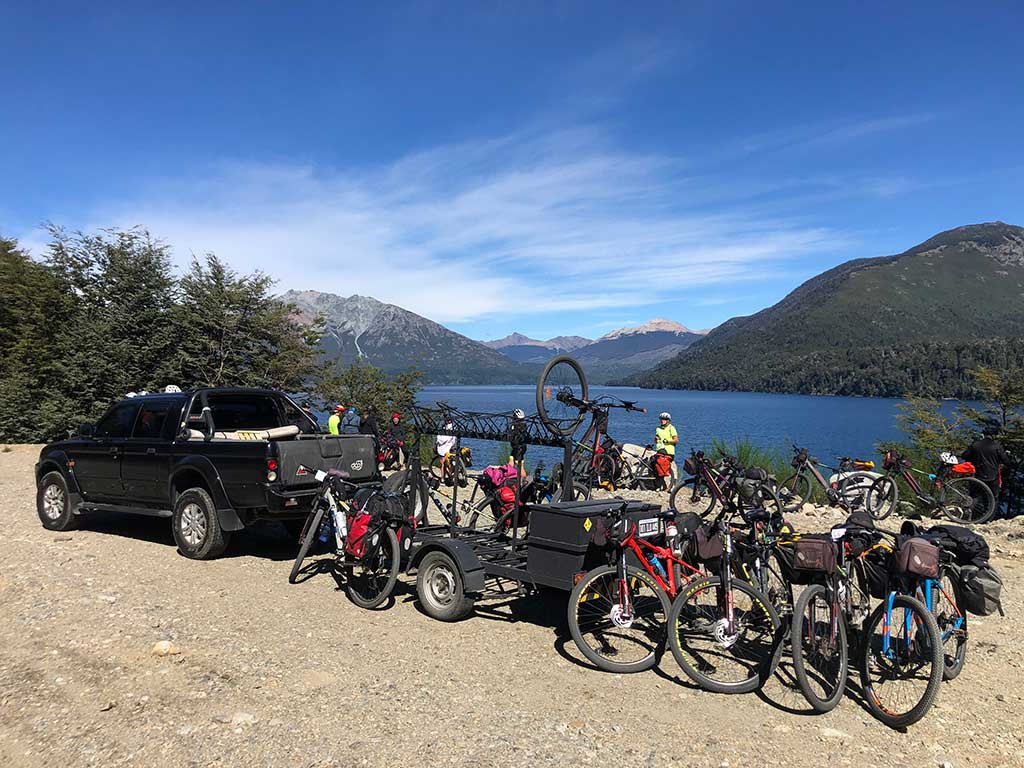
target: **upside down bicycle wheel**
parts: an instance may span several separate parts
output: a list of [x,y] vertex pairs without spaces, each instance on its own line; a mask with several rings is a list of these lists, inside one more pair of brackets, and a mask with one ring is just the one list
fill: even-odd
[[588,399],[588,384],[582,368],[575,359],[567,355],[560,355],[551,359],[545,366],[538,380],[536,391],[536,402],[538,413],[545,427],[556,436],[571,436],[583,421],[584,413],[577,403]]
[[779,659],[781,621],[770,601],[757,589],[737,579],[732,582],[733,626],[729,626],[726,609],[728,603],[719,576],[712,576],[693,582],[683,589],[672,604],[668,619],[668,639],[674,657],[686,675],[703,688],[716,693],[746,693],[760,688],[772,675]]
[[568,606],[568,621],[571,634],[581,653],[600,669],[611,672],[630,673],[650,669],[658,660],[664,648],[665,632],[665,618],[669,609],[669,601],[664,592],[647,573],[627,566],[628,600],[623,601],[616,566],[604,566],[588,572],[572,591]]

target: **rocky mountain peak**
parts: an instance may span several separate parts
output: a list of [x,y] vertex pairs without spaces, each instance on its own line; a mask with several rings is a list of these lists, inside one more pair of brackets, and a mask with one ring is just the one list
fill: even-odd
[[646,333],[663,332],[667,332],[679,334],[691,334],[696,332],[677,322],[662,318],[656,318],[640,326],[623,328],[615,330],[601,337],[601,340],[609,340],[631,335]]

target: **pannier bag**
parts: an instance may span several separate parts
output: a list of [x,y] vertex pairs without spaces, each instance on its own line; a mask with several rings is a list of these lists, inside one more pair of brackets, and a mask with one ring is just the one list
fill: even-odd
[[686,473],[690,475],[698,475],[698,469],[696,461],[691,457],[684,459],[683,468]]
[[952,554],[956,563],[960,565],[975,565],[980,566],[988,563],[990,555],[990,550],[986,540],[979,534],[965,527],[953,525],[937,525],[919,534],[948,553]]
[[744,478],[738,481],[737,486],[740,496],[746,501],[750,501],[755,498],[761,486],[768,479],[768,474],[764,469],[758,468],[751,468],[744,471]]
[[883,599],[887,597],[889,592],[891,550],[886,547],[879,546],[874,549],[870,550],[858,559],[865,578],[865,589],[872,598]]
[[702,562],[707,563],[711,563],[717,560],[723,555],[724,547],[721,537],[717,532],[712,532],[708,525],[702,525],[697,530],[694,536],[696,547],[697,558]]
[[793,550],[793,568],[795,572],[810,575],[830,575],[835,573],[837,564],[837,549],[830,536],[831,535],[802,536],[795,542]]
[[684,541],[690,538],[702,526],[702,520],[700,516],[692,512],[682,512],[676,514],[674,521],[677,529],[678,534]]
[[958,475],[974,475],[976,470],[974,464],[968,461],[965,461],[952,466],[952,473]]
[[989,616],[997,610],[1004,616],[1001,601],[1002,581],[997,572],[989,565],[975,566],[970,565],[961,567],[959,577],[959,600],[962,608],[973,615]]
[[658,477],[668,477],[671,473],[672,457],[666,454],[660,453],[655,456],[654,462],[656,473]]
[[895,572],[902,575],[908,575],[934,579],[938,577],[940,556],[939,548],[924,538],[915,536],[904,540],[899,544],[893,560]]
[[791,465],[796,468],[799,468],[802,464],[808,460],[809,456],[807,449],[801,449],[794,457],[791,462]]

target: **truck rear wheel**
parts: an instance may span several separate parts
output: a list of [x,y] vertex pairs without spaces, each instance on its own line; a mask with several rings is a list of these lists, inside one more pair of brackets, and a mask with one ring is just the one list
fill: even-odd
[[218,513],[210,495],[203,488],[191,488],[180,494],[175,503],[172,518],[172,531],[180,552],[190,559],[204,560],[213,559],[223,554],[229,542],[231,533],[222,529]]
[[433,618],[448,622],[458,621],[471,615],[475,601],[464,592],[464,583],[460,572],[454,561],[445,552],[435,551],[427,554],[419,565],[417,577],[417,594],[421,605],[426,613]]

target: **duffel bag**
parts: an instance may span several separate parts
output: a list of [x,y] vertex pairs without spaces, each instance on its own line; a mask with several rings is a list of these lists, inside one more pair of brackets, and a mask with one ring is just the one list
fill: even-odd
[[793,568],[795,572],[810,575],[831,575],[835,573],[837,564],[837,548],[830,534],[802,535],[795,543],[793,547]]
[[961,607],[969,613],[982,616],[988,616],[998,610],[1000,615],[1004,615],[1001,603],[1002,580],[994,568],[987,564],[978,566],[972,565],[966,565],[959,568],[958,585],[958,596]]
[[952,553],[957,564],[981,566],[989,561],[990,553],[989,547],[983,536],[965,527],[953,525],[936,525],[924,532],[923,536],[948,552]]
[[709,525],[702,525],[697,530],[694,536],[696,547],[697,558],[702,562],[707,563],[712,563],[716,561],[723,555],[724,547],[721,536],[718,532],[712,532]]
[[940,556],[940,551],[938,547],[921,536],[913,536],[900,541],[893,558],[894,572],[899,575],[907,575],[933,579],[938,577]]

